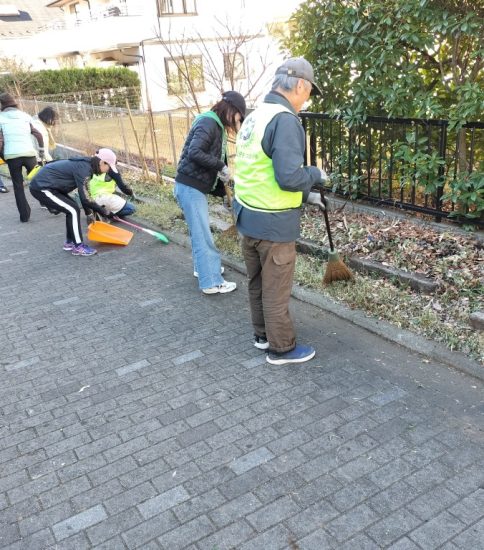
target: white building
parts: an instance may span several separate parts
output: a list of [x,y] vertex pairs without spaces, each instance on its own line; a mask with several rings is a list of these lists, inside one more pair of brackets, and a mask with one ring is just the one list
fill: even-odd
[[235,89],[245,95],[250,105],[268,90],[276,66],[283,57],[278,43],[268,30],[274,21],[286,21],[294,8],[300,3],[296,0],[280,0],[276,2],[261,2],[257,0],[49,0],[0,0],[0,56],[21,59],[34,70],[49,68],[96,66],[127,66],[138,72],[142,84],[144,108],[150,105],[154,111],[169,110],[196,104],[203,106],[211,104],[219,97],[222,90]]

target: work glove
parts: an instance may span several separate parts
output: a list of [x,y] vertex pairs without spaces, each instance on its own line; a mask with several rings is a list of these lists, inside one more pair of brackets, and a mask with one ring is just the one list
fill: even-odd
[[87,224],[90,225],[90,224],[96,222],[94,214],[91,211],[86,217]]
[[132,189],[130,188],[126,188],[124,192],[125,195],[130,196],[134,198],[134,193]]
[[114,214],[103,207],[98,205],[97,205],[94,206],[93,204],[92,209],[103,217],[108,218],[112,218]]
[[327,206],[327,201],[325,197],[321,197],[321,196],[320,192],[310,192],[307,199],[306,203],[318,206],[322,210],[326,210]]
[[39,158],[42,164],[44,162],[45,156],[45,152],[43,147],[42,147],[40,148],[39,149]]
[[221,182],[224,184],[228,183],[231,177],[229,168],[226,166],[224,166],[223,169],[218,172],[218,176]]
[[325,186],[329,180],[329,176],[327,174],[324,169],[320,169],[320,177],[321,177],[320,181],[314,184],[313,184],[312,188],[316,190],[324,190]]

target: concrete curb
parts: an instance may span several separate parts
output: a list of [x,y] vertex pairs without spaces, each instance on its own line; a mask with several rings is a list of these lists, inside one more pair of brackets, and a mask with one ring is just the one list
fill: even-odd
[[[443,363],[463,373],[484,381],[484,368],[477,362],[470,359],[462,353],[448,350],[443,348],[442,344],[427,339],[410,331],[399,328],[386,321],[375,319],[358,310],[353,310],[314,291],[294,285],[292,291],[292,297],[331,313],[387,340],[398,344],[408,349]],[[181,234],[164,231],[165,235],[174,243],[189,248],[190,244],[189,237]],[[222,254],[223,263],[246,276],[245,264]]]

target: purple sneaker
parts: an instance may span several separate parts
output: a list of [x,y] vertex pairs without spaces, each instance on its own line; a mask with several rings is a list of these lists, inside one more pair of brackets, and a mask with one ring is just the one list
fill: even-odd
[[97,250],[88,246],[83,243],[81,243],[73,248],[72,250],[72,254],[78,256],[89,256],[93,255],[97,253]]
[[75,243],[70,241],[66,241],[63,246],[63,250],[67,251],[71,251],[76,247]]

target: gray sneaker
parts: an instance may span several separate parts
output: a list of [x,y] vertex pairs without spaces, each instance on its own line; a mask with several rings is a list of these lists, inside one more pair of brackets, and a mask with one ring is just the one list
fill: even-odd
[[225,281],[222,284],[214,287],[203,289],[202,290],[203,293],[206,294],[229,293],[235,290],[237,286],[235,282],[231,282]]

